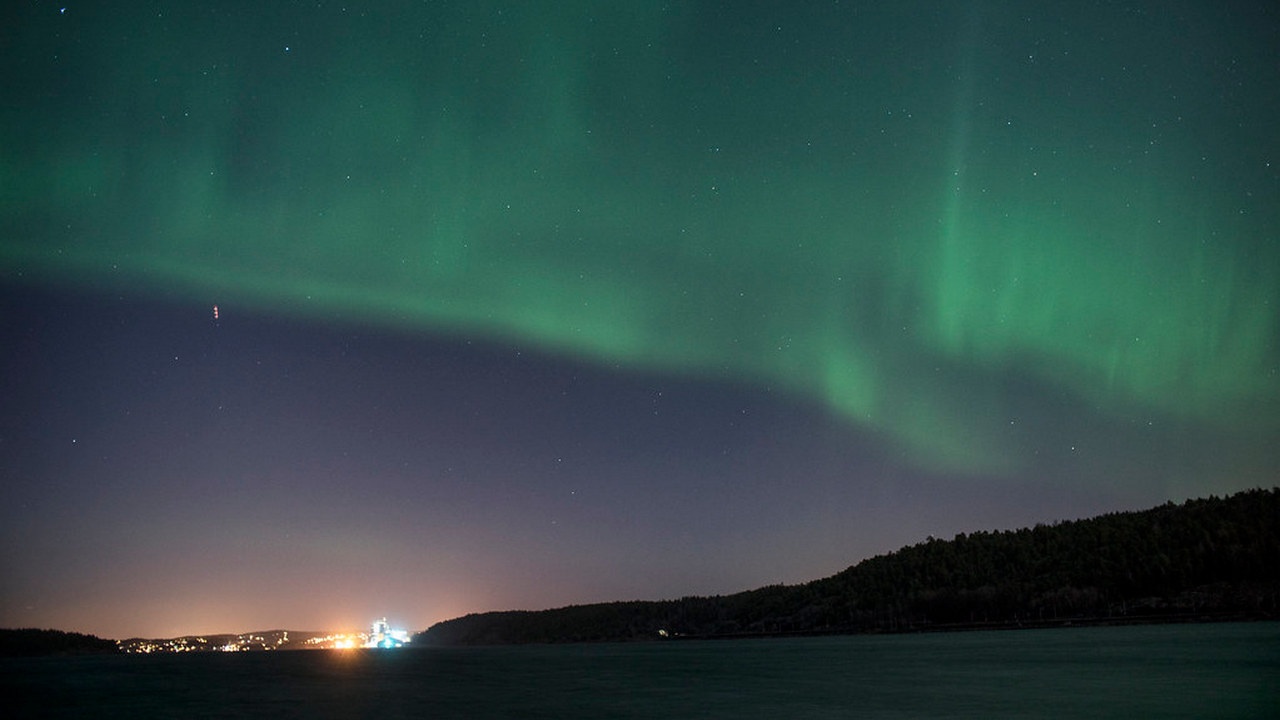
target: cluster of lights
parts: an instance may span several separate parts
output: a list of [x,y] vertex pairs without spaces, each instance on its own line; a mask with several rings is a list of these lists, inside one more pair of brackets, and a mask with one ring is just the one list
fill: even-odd
[[388,648],[401,647],[409,642],[409,636],[407,631],[399,629],[392,629],[385,617],[373,623],[370,634],[363,647],[373,648]]
[[362,633],[338,633],[308,638],[303,645],[315,649],[347,649],[364,646],[367,636]]
[[335,633],[316,635],[294,633],[295,637],[291,642],[288,631],[278,631],[237,635],[191,636],[162,640],[133,639],[116,642],[121,651],[129,653],[219,652],[267,651],[287,648],[324,649],[385,648],[402,647],[410,642],[409,632],[401,629],[391,629],[386,617],[374,622],[370,633]]
[[117,641],[117,645],[123,652],[145,654],[171,652],[221,652],[266,651],[281,649],[290,644],[289,631],[276,631],[264,634],[246,634],[234,636],[215,636],[211,639],[203,636],[192,636],[161,640],[150,640],[140,639]]
[[215,649],[207,645],[207,640],[203,638],[177,638],[168,640],[151,640],[117,641],[117,645],[123,652],[148,654],[159,652],[206,652]]
[[339,633],[313,637],[305,641],[305,645],[315,648],[336,649],[377,648],[395,648],[409,644],[410,638],[408,631],[391,628],[385,617],[373,622],[370,633]]
[[276,650],[288,642],[288,631],[281,631],[280,635],[276,635],[273,641],[268,641],[263,635],[238,635],[235,640],[218,647],[217,650],[225,652],[236,652],[254,650]]

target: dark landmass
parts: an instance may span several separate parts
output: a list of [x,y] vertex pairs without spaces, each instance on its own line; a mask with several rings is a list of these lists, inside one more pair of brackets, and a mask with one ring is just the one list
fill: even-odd
[[0,657],[27,657],[51,655],[113,654],[119,652],[116,642],[112,640],[99,638],[93,635],[47,629],[29,629],[0,629]]
[[830,577],[795,586],[777,585],[726,596],[592,604],[541,611],[514,611],[473,614],[436,624],[413,638],[413,645],[463,645],[619,641],[671,638],[717,638],[1058,626],[1077,624],[1120,624],[1278,618],[1280,606],[1280,489],[1273,488],[1164,506],[1012,531],[963,533],[948,541],[932,539],[869,559]]

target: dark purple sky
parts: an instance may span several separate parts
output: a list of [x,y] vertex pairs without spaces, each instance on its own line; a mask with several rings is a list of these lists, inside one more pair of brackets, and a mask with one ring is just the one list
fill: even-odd
[[[5,624],[68,627],[117,637],[274,628],[353,628],[383,613],[414,629],[470,611],[726,592],[825,576],[859,560],[924,538],[980,528],[1005,528],[1152,504],[1181,491],[1163,478],[1184,478],[1160,446],[1122,453],[1111,477],[1101,438],[1080,439],[1080,462],[1044,439],[1045,452],[1059,455],[1036,472],[1007,478],[952,476],[922,472],[871,436],[822,408],[763,388],[629,372],[559,358],[517,345],[275,318],[224,305],[216,322],[209,307],[107,294],[62,293],[7,287],[3,297],[5,530]],[[1088,420],[1075,418],[1069,424],[1087,438]],[[1209,491],[1232,487],[1227,478],[1213,478]]]

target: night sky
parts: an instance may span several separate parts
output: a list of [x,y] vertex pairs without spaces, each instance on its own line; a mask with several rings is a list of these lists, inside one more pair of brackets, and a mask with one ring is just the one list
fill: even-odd
[[6,3],[0,30],[0,627],[53,627],[117,638],[268,629],[351,629],[382,616],[413,631],[468,612],[730,592],[818,578],[931,535],[1026,526],[1278,484],[1280,459],[1280,10],[1274,2],[369,2],[17,2]]

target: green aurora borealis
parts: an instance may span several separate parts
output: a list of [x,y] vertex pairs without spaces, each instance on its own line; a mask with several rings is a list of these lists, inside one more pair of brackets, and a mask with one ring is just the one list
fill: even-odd
[[1136,16],[1105,4],[1087,12],[1049,3],[1031,15],[1018,3],[978,3],[984,10],[937,10],[934,4],[788,4],[775,15],[755,5],[724,13],[707,4],[467,3],[392,10],[227,2],[216,12],[166,3],[50,14],[31,4],[6,42],[0,133],[0,272],[11,280],[143,289],[222,307],[522,341],[596,363],[774,388],[823,403],[844,418],[892,440],[922,467],[961,472],[1012,473],[1026,461],[1003,387],[1027,383],[1112,418],[1166,418],[1208,427],[1244,423],[1264,437],[1280,426],[1280,165],[1274,23],[1244,39],[1221,30],[1249,22],[1211,4],[1185,3],[1165,17]]

